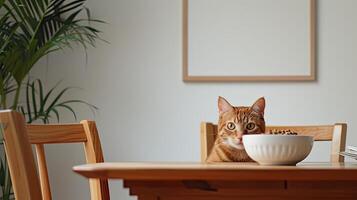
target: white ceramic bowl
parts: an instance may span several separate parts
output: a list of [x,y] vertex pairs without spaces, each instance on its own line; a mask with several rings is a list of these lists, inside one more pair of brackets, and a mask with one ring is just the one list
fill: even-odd
[[244,146],[247,153],[252,159],[256,161],[262,165],[295,165],[299,162],[303,160],[308,156],[311,151],[313,144],[313,137],[309,136],[287,135],[267,135],[262,134],[258,135],[244,135],[243,140]]

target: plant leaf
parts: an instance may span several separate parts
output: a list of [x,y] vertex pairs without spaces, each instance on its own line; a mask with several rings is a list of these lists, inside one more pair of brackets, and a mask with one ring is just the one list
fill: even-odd
[[2,158],[0,161],[0,186],[3,187],[5,186],[5,170]]
[[34,118],[36,118],[38,114],[37,106],[36,97],[35,84],[36,82],[35,81],[31,84],[30,88],[31,86],[31,90],[32,102],[34,114]]
[[31,108],[30,103],[30,96],[29,89],[31,86],[29,78],[26,85],[26,104],[27,112],[28,122],[31,123],[33,121],[32,116]]
[[73,108],[72,108],[69,106],[65,104],[60,104],[55,107],[61,107],[65,108],[71,112],[74,117],[75,121],[77,121],[77,117],[76,113]]

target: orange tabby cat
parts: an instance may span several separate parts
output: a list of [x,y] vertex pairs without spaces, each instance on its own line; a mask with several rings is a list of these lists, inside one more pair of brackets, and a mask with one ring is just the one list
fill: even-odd
[[265,100],[263,97],[258,99],[251,107],[233,107],[228,101],[221,97],[219,97],[218,102],[219,114],[218,129],[218,133],[213,147],[210,154],[207,159],[207,162],[246,162],[253,161],[247,154],[244,148],[242,136],[246,134],[260,134],[265,132],[264,110],[265,108]]

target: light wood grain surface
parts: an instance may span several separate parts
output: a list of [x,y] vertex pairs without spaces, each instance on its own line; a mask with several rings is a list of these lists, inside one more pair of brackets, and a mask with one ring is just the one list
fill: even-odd
[[219,163],[215,164],[195,163],[110,163],[90,164],[73,167],[74,171],[82,175],[90,178],[97,177],[104,177],[112,179],[124,179],[124,187],[129,188],[129,194],[135,196],[140,200],[231,200],[235,199],[246,200],[250,200],[265,199],[263,200],[290,199],[296,200],[305,199],[319,199],[323,200],[330,199],[338,199],[353,200],[357,199],[357,163],[302,163],[295,166],[261,166],[255,163]]
[[40,183],[37,172],[34,158],[33,157],[30,144],[28,141],[28,137],[23,116],[19,113],[8,111],[0,111],[0,122],[3,129],[5,149],[11,177],[13,188],[15,194],[15,198],[19,200],[41,200],[42,198]]
[[73,167],[74,171],[88,178],[104,178],[115,179],[138,180],[173,180],[177,179],[184,180],[194,180],[198,179],[213,180],[357,180],[357,163],[302,163],[295,166],[261,166],[255,163],[220,163],[216,164],[194,163],[141,163],[102,163],[81,165]]
[[48,177],[48,172],[46,158],[44,146],[43,144],[37,144],[35,145],[37,161],[38,165],[38,169],[40,180],[41,190],[43,198],[42,200],[52,200],[51,190],[49,176]]
[[41,125],[37,125],[27,124],[26,126],[28,134],[28,137],[31,144],[39,144],[62,143],[71,143],[86,142],[87,139],[83,129],[83,125],[79,124],[57,124]]
[[[99,135],[96,125],[94,121],[83,120],[81,123],[83,125],[84,131],[86,135],[87,140],[84,144],[85,153],[86,157],[87,163],[99,163],[104,162],[103,152],[101,146]],[[90,179],[90,185],[91,199],[96,200],[106,200],[110,199],[109,189],[107,180],[105,179]]]

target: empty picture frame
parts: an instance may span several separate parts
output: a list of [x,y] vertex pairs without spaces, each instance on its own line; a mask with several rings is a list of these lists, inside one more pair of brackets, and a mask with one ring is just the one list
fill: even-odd
[[316,64],[316,0],[183,0],[183,81],[310,81],[315,80]]

